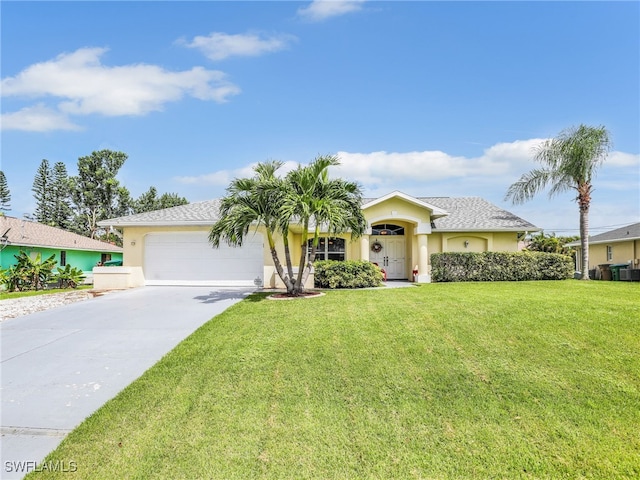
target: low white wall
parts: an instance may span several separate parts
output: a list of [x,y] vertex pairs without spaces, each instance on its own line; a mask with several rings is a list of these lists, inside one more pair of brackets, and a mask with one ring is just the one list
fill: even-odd
[[145,285],[144,275],[141,267],[115,266],[101,267],[93,267],[93,288],[97,290],[126,289]]

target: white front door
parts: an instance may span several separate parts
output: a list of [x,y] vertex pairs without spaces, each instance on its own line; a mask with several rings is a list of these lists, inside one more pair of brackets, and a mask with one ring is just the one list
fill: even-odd
[[370,251],[370,261],[378,264],[378,266],[386,271],[387,279],[392,280],[403,279],[407,279],[405,261],[405,240],[404,236],[371,236],[371,246],[376,242],[381,243],[382,249],[378,252]]

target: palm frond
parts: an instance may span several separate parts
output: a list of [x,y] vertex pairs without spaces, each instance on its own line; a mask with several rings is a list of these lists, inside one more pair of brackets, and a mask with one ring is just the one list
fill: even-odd
[[538,193],[546,187],[552,175],[551,170],[539,169],[535,169],[522,175],[518,181],[514,183],[509,187],[505,196],[505,200],[511,200],[513,204],[521,204],[533,198]]

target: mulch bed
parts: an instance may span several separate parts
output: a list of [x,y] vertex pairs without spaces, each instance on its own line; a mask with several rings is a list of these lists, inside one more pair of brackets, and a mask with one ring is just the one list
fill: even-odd
[[307,291],[295,296],[290,295],[285,292],[281,293],[276,293],[271,295],[266,298],[276,300],[287,300],[304,299],[320,297],[326,295],[322,292],[314,291]]

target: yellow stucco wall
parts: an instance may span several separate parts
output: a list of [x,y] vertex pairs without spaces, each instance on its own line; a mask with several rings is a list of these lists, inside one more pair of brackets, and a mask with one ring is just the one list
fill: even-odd
[[[430,225],[430,210],[401,198],[392,197],[381,203],[365,208],[364,213],[369,226],[379,223],[397,224],[405,228],[405,270],[408,279],[412,279],[412,270],[419,262],[419,251],[417,229],[420,225],[422,229]],[[517,232],[432,232],[426,236],[428,254],[449,251],[471,252],[494,251],[517,251],[518,246]],[[208,232],[211,226],[137,227],[132,226],[123,228],[124,266],[137,267],[144,267],[144,240],[146,235],[156,232]],[[346,240],[346,248],[345,255],[347,260],[369,260],[370,246],[374,238],[366,235],[364,239],[351,240],[350,234],[338,235]],[[259,226],[257,231],[264,235],[264,277],[265,287],[272,288],[281,286],[281,282],[276,273],[264,228]],[[298,266],[301,249],[301,233],[292,232],[289,236],[290,251],[293,265]],[[277,253],[281,263],[286,268],[283,241],[278,235],[275,239]]]
[[400,198],[391,198],[383,202],[363,209],[365,217],[370,224],[375,223],[389,223],[400,224],[409,219],[426,223],[430,223],[430,212],[424,208]]
[[516,232],[445,232],[441,233],[432,233],[429,237],[429,241],[428,245],[430,253],[457,252],[508,251],[514,252],[518,250],[518,238]]
[[[640,240],[634,240],[636,241],[614,242],[607,244],[589,244],[589,269],[595,269],[597,265],[604,264],[621,264],[631,262],[637,269],[640,265]],[[607,258],[607,246],[612,246],[612,259]],[[580,258],[581,250],[578,246],[578,258]]]

